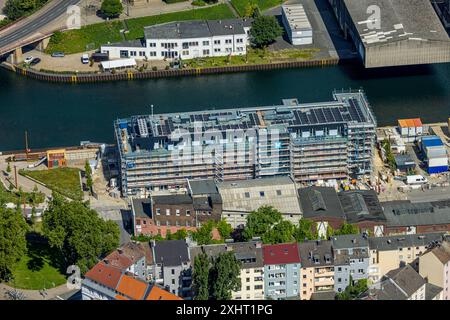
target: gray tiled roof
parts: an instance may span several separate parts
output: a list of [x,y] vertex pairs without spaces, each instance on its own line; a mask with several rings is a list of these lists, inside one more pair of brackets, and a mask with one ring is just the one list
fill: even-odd
[[150,26],[144,28],[145,38],[148,39],[187,39],[226,35],[245,34],[244,26],[248,26],[250,20],[234,19],[226,19],[224,20],[200,20],[186,21],[172,22]]
[[363,221],[375,221],[384,222],[386,219],[384,215],[383,209],[374,190],[354,190],[350,191],[339,192],[338,195],[341,205],[345,213],[348,223],[357,223]]
[[165,240],[155,242],[155,248],[154,246],[155,256],[155,262],[159,264],[163,264],[165,266],[179,266],[183,263],[190,261],[189,256],[188,247],[187,243],[183,240]]
[[406,266],[396,269],[389,271],[385,276],[393,281],[394,281],[396,285],[402,289],[409,297],[422,287],[426,282],[410,265],[406,265]]
[[425,234],[400,235],[385,237],[369,237],[369,248],[372,250],[386,251],[393,250],[397,250],[398,248],[409,247],[426,246],[435,241],[442,241],[444,233],[429,233]]
[[175,205],[176,204],[192,204],[192,199],[189,195],[183,194],[174,194],[172,195],[156,195],[152,196],[152,200],[154,204],[154,205],[163,204]]
[[381,204],[384,210],[384,214],[387,220],[387,226],[399,227],[400,226],[416,226],[423,225],[446,224],[450,224],[450,200],[427,202],[413,203],[407,200],[402,201],[397,201],[385,202]]
[[443,291],[443,288],[440,287],[430,283],[426,283],[425,288],[425,300],[433,300],[439,293]]
[[318,187],[314,186],[312,187],[302,188],[298,190],[301,207],[305,218],[324,217],[334,217],[344,219],[345,217],[344,212],[341,205],[337,194],[334,188],[328,187]]
[[215,257],[224,252],[230,251],[234,253],[236,258],[241,261],[241,269],[252,268],[256,268],[263,267],[263,255],[261,247],[257,247],[257,243],[253,242],[244,242],[240,243],[232,243],[211,245],[197,246],[189,248],[191,255],[192,262],[202,251],[211,257]]
[[[307,241],[298,244],[298,247],[302,268],[314,267],[323,266],[333,266],[333,259],[332,246],[331,241]],[[315,257],[318,258],[318,263],[313,262]]]
[[210,179],[206,180],[189,180],[188,182],[190,187],[190,191],[193,196],[197,195],[212,194],[217,194],[218,192],[216,184],[214,180]]
[[363,234],[359,234],[355,235],[344,235],[334,236],[331,238],[332,242],[333,249],[340,249],[355,248],[368,247],[369,245],[368,237]]
[[140,48],[144,48],[144,42],[141,40],[128,40],[126,41],[119,42],[117,43],[106,44],[103,46],[112,47],[123,47]]
[[145,218],[152,218],[151,204],[151,200],[149,199],[132,199],[133,206],[134,210],[134,213],[136,217]]

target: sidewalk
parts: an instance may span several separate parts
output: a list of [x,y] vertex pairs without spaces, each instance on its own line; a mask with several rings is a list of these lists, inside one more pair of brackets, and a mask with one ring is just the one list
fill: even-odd
[[[28,290],[16,289],[18,291],[25,295],[25,300],[49,300],[54,299],[61,295],[66,294],[74,290],[68,288],[66,284],[53,288],[46,290],[45,298],[41,294],[41,290]],[[6,291],[11,290],[15,290],[13,288],[3,283],[0,283],[0,300],[9,300],[6,295]]]

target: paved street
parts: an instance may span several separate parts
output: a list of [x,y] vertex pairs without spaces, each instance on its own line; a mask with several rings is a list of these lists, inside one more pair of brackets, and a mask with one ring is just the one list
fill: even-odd
[[53,0],[41,10],[35,14],[19,22],[11,27],[4,30],[0,33],[0,53],[15,46],[15,44],[26,40],[36,34],[39,34],[41,30],[65,14],[69,6],[77,4],[80,0]]
[[[66,296],[70,296],[75,293],[73,289],[69,289],[66,284],[62,285],[54,288],[48,289],[47,288],[45,297],[42,295],[40,290],[26,290],[18,289],[16,290],[24,295],[26,300],[49,300],[56,299],[61,300],[56,297],[61,296],[64,298]],[[0,300],[8,300],[8,297],[6,296],[6,292],[14,289],[6,284],[0,283]]]

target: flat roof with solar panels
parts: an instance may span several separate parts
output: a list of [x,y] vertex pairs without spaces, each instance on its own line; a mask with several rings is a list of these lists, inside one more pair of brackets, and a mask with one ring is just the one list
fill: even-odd
[[293,4],[291,5],[282,5],[282,19],[286,29],[288,35],[293,45],[312,44],[312,27],[302,4]]
[[211,111],[184,112],[165,114],[133,116],[129,118],[116,120],[115,126],[119,144],[124,155],[153,150],[156,142],[160,146],[166,145],[170,142],[172,133],[179,129],[185,130],[193,135],[196,132],[222,132],[225,139],[227,130],[244,130],[256,128],[261,129],[267,129],[276,128],[282,132],[292,132],[302,129],[308,129],[315,126],[335,124],[367,123],[374,124],[375,119],[363,92],[359,91],[352,93],[334,93],[335,102],[311,103],[300,104],[297,99],[284,99],[280,105],[250,108],[226,109]]

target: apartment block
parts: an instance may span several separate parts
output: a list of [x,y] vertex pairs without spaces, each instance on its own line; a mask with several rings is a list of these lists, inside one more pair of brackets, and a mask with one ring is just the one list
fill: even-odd
[[430,283],[443,289],[442,295],[442,300],[450,300],[450,244],[447,240],[441,243],[443,244],[438,244],[433,248],[430,249],[421,256],[419,258],[419,271],[420,275],[426,279]]
[[297,99],[285,99],[281,105],[264,107],[228,109],[180,113],[137,116],[115,121],[114,125],[117,144],[120,155],[121,181],[122,192],[126,196],[144,197],[149,191],[185,188],[187,180],[212,179],[219,181],[239,180],[291,175],[296,183],[306,184],[321,180],[355,178],[371,175],[376,121],[363,91],[353,92],[334,92],[332,102],[300,104]]
[[298,244],[299,253],[301,262],[300,277],[300,300],[310,300],[313,293],[332,292],[334,291],[334,267],[332,245],[331,241],[307,241]]
[[367,233],[362,233],[364,234],[335,236],[331,238],[334,258],[335,278],[334,277],[335,282],[334,289],[337,292],[342,292],[350,285],[354,285],[359,280],[368,279],[369,259],[369,243]]
[[299,298],[300,278],[300,258],[298,250],[298,246],[296,243],[290,244],[263,245],[264,268],[265,296],[274,299]]
[[369,238],[369,275],[368,279],[373,283],[381,281],[382,277],[390,271],[411,263],[421,255],[426,252],[429,247],[443,240],[443,233],[427,233],[429,234],[407,235]]
[[243,242],[241,243],[232,243],[212,245],[196,246],[189,247],[193,267],[195,259],[199,254],[204,253],[210,257],[215,257],[222,253],[229,252],[233,252],[235,257],[241,264],[240,280],[241,280],[240,290],[234,291],[232,293],[232,300],[264,300],[264,268],[263,261],[262,244],[259,242]]

